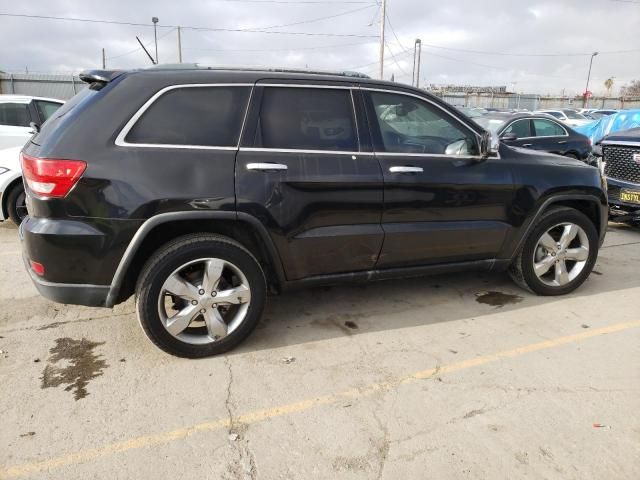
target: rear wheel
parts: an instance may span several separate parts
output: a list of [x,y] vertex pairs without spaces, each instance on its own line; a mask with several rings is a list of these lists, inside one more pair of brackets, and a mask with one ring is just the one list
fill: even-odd
[[18,227],[27,215],[26,196],[23,183],[20,181],[11,189],[7,195],[7,202],[6,204],[9,217]]
[[257,324],[264,306],[266,294],[266,284],[263,272],[257,260],[240,244],[226,237],[208,234],[198,234],[182,237],[168,244],[155,253],[146,264],[139,278],[136,290],[136,303],[139,320],[146,334],[158,347],[174,355],[192,358],[210,356],[230,350],[246,338]]
[[589,275],[596,261],[598,252],[598,236],[596,228],[588,217],[574,209],[563,207],[551,210],[543,215],[526,240],[522,249],[510,267],[509,272],[514,281],[524,288],[540,295],[560,295],[568,293],[579,287]]

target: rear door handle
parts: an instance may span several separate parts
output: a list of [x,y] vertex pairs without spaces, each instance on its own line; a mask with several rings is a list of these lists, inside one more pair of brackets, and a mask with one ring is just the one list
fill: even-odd
[[246,166],[247,170],[266,171],[288,170],[288,166],[283,164],[273,163],[248,163]]
[[422,173],[424,168],[420,167],[408,166],[393,166],[388,169],[392,173]]
[[523,147],[527,148],[532,146],[532,144],[530,143],[526,143],[528,144],[522,144],[522,148]]
[[568,142],[565,140],[561,141],[556,142],[559,144],[565,144]]

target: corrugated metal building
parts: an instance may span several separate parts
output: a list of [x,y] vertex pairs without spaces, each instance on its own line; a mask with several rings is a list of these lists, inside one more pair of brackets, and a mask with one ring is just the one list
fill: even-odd
[[79,79],[77,75],[39,74],[29,73],[20,74],[16,73],[0,73],[0,94],[20,94],[32,96],[38,96],[66,100],[72,97],[87,85]]

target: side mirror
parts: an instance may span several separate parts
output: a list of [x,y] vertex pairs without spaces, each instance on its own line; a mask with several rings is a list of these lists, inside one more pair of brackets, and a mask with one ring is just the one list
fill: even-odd
[[514,141],[518,139],[518,136],[514,133],[510,132],[505,134],[500,137],[500,140],[505,141]]
[[499,138],[495,135],[487,131],[486,131],[481,135],[480,144],[480,153],[483,158],[493,157],[497,155],[499,148]]

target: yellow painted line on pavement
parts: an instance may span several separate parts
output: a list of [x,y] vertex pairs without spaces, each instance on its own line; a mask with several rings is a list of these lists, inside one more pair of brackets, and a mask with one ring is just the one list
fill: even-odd
[[[497,362],[502,360],[578,342],[591,338],[640,327],[640,321],[632,321],[584,331],[577,334],[560,337],[491,354],[420,371],[398,378],[392,381],[374,383],[361,388],[357,388],[274,407],[248,412],[235,418],[235,423],[251,424],[274,418],[309,410],[316,407],[342,402],[346,399],[356,399],[396,388],[401,385],[413,383],[436,375],[441,375]],[[50,459],[17,465],[0,470],[0,478],[14,478],[51,470],[71,465],[78,464],[124,452],[155,446],[186,438],[201,432],[209,432],[229,428],[230,424],[229,419],[219,419],[161,433],[142,436],[93,448],[61,455]]]

